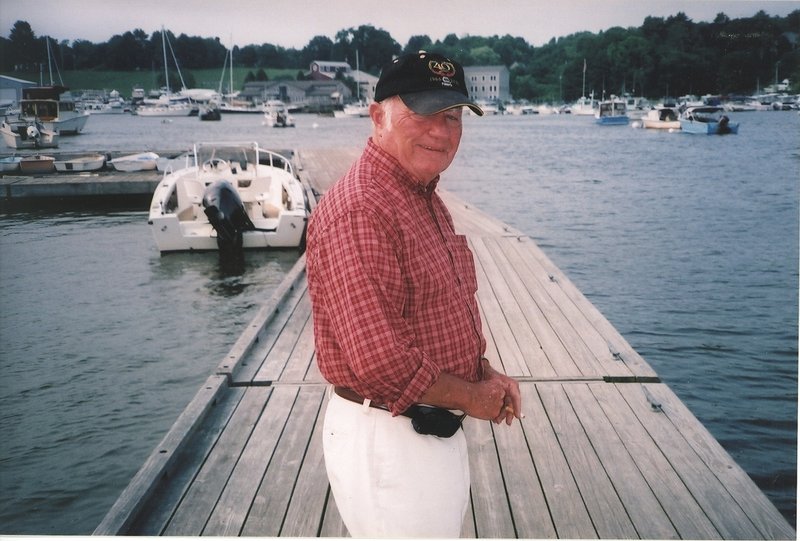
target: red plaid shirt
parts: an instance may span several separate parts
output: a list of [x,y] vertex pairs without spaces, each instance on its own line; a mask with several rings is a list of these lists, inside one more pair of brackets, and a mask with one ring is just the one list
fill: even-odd
[[477,287],[473,258],[465,237],[455,234],[451,216],[435,190],[438,179],[426,186],[415,181],[400,163],[369,140],[365,151],[349,172],[326,193],[309,221],[307,236],[307,271],[313,314],[317,363],[323,376],[331,383],[351,389],[398,414],[417,402],[443,371],[474,383],[482,377],[480,359],[486,348],[475,294]]

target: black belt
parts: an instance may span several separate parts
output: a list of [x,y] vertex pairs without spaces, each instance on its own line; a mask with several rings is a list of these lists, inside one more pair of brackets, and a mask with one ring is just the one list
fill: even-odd
[[[456,433],[466,415],[457,416],[447,409],[429,406],[413,405],[400,414],[410,418],[415,431],[420,434],[448,438]],[[334,393],[346,400],[359,404],[363,404],[365,399],[349,388],[334,386]],[[369,401],[369,407],[389,411],[387,407]]]

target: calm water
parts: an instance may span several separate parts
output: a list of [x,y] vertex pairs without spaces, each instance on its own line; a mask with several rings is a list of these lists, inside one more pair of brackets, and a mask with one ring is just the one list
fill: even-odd
[[[593,125],[591,119],[567,116],[467,118],[461,152],[443,180],[443,187],[532,236],[677,393],[793,523],[796,515],[798,251],[798,186],[800,182],[799,115],[780,112],[733,115],[742,122],[739,136],[704,137]],[[3,376],[0,391],[0,534],[85,534],[90,533],[297,258],[296,252],[248,253],[244,273],[232,275],[220,269],[214,254],[159,256],[148,231],[145,210],[27,212],[0,213],[0,367]],[[245,115],[213,123],[190,118],[169,122],[133,117],[95,116],[81,136],[62,139],[61,150],[178,150],[203,140],[254,140],[275,149],[362,145],[370,129],[367,119],[339,120],[300,115],[294,130],[261,127],[261,117]]]

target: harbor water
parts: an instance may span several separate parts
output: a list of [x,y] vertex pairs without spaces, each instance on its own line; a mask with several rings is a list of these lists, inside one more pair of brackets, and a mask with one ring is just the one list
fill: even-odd
[[[800,193],[800,116],[794,111],[731,114],[741,125],[738,135],[717,137],[595,125],[592,118],[557,115],[466,117],[461,151],[439,185],[530,236],[626,338],[757,483],[793,525],[796,519],[798,308],[798,201]],[[0,391],[0,534],[90,534],[298,257],[298,251],[248,252],[245,267],[234,272],[221,268],[215,254],[159,254],[148,229],[146,208],[69,208],[5,209],[0,215],[0,369],[4,378]],[[62,138],[60,152],[99,151],[183,150],[200,141],[255,141],[273,150],[363,145],[371,127],[368,119],[337,119],[297,114],[295,129],[267,128],[259,115],[231,115],[218,122],[201,122],[196,118],[155,119],[123,115],[100,115],[90,118],[84,134]]]

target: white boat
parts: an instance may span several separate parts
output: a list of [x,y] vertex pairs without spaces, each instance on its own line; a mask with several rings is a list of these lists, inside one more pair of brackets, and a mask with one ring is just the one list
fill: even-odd
[[67,91],[67,87],[59,86],[28,87],[22,90],[19,119],[29,121],[38,121],[48,129],[63,135],[74,135],[79,133],[84,129],[89,117],[89,113],[76,109],[76,104]]
[[289,112],[285,103],[279,100],[268,100],[264,105],[264,119],[263,124],[270,127],[295,127],[294,117]]
[[6,157],[0,158],[0,172],[14,172],[20,169],[21,156],[8,156]]
[[195,110],[194,106],[190,103],[185,101],[173,102],[168,98],[162,102],[157,104],[144,104],[136,109],[136,115],[146,117],[175,117],[190,116]]
[[156,153],[150,152],[145,152],[123,156],[108,161],[116,170],[126,172],[153,170],[157,169],[157,161],[159,157]]
[[257,105],[248,101],[238,100],[232,99],[234,100],[224,101],[219,104],[219,108],[222,114],[256,114],[263,113],[263,107]]
[[53,171],[55,158],[51,156],[36,155],[24,156],[20,162],[20,169],[21,173],[30,175],[31,174],[38,174],[49,173]]
[[16,149],[53,148],[58,147],[59,139],[59,133],[51,129],[47,128],[41,123],[35,120],[27,120],[8,116],[0,124],[0,132],[6,145],[11,148]]
[[690,107],[685,110],[680,118],[681,131],[685,133],[694,134],[712,135],[737,134],[738,132],[739,123],[730,121],[729,117],[721,114],[723,110],[722,106],[696,106]]
[[304,191],[288,159],[280,154],[260,149],[257,143],[200,143],[195,145],[195,161],[193,166],[171,173],[166,173],[153,194],[148,219],[159,252],[298,247],[306,230],[307,212]]
[[595,115],[599,103],[594,99],[592,93],[592,96],[588,98],[584,96],[578,99],[570,108],[571,114],[583,116],[588,116]]
[[[169,74],[166,50],[167,46],[166,31],[162,25],[161,33],[165,82],[166,86],[163,93],[155,100],[144,99],[142,105],[137,108],[136,112],[137,116],[156,117],[189,116],[193,113],[197,113],[198,109],[193,103],[191,99],[187,97],[178,95],[173,95],[169,86]],[[179,76],[184,87],[182,76],[176,60],[176,65]]]
[[650,110],[641,119],[642,127],[650,129],[663,129],[680,130],[681,127],[679,118],[680,114],[678,107],[663,105],[658,105]]
[[187,151],[171,156],[162,156],[157,159],[157,170],[162,173],[167,172],[173,172],[188,167],[194,163],[193,155],[191,151]]
[[54,164],[57,171],[66,172],[75,172],[96,171],[100,169],[105,165],[106,157],[101,154],[95,154],[76,158],[60,160],[55,160]]
[[626,105],[625,101],[619,99],[614,96],[609,100],[601,101],[595,114],[597,124],[602,125],[628,125],[629,119],[626,113]]
[[586,73],[587,67],[586,59],[584,57],[583,72],[582,95],[571,108],[571,113],[576,115],[585,116],[595,115],[598,103],[594,98],[594,92],[592,92],[589,98],[586,97],[585,88]]

